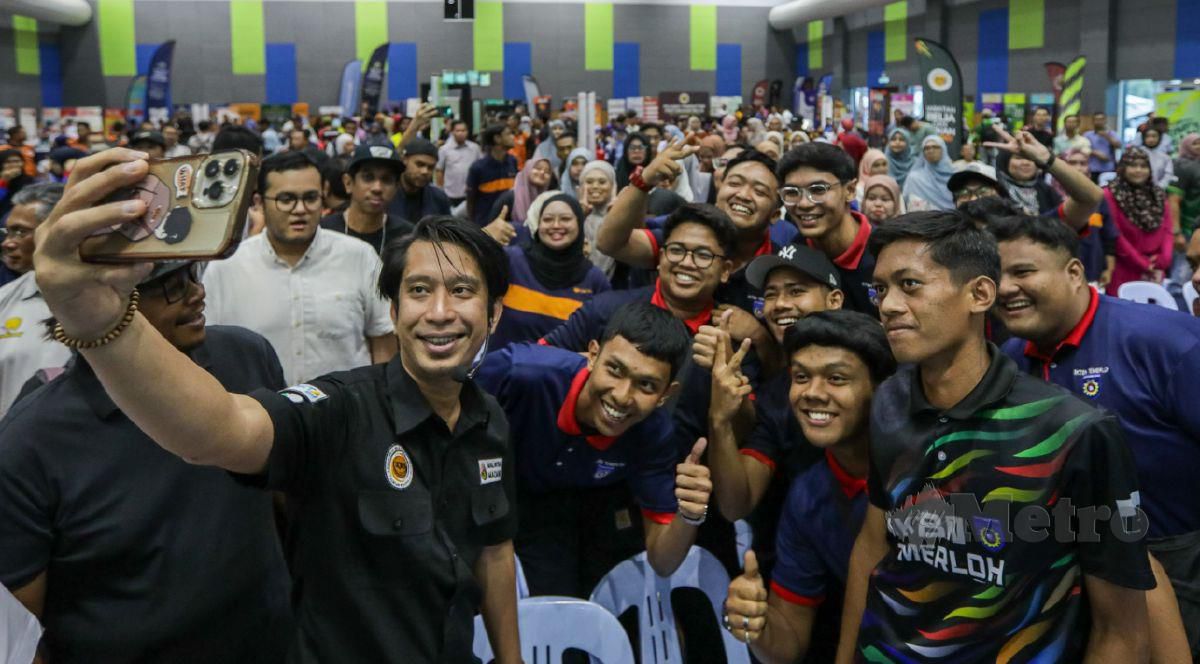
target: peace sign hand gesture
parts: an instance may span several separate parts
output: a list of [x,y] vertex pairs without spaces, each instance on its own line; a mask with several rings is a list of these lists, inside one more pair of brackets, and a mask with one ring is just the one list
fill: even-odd
[[1030,132],[1023,130],[1019,131],[1016,136],[1011,135],[1002,126],[993,126],[994,130],[1003,140],[999,142],[984,142],[983,146],[1002,150],[1029,160],[1040,166],[1048,163],[1052,155],[1051,151],[1038,141]]
[[685,140],[677,139],[672,139],[668,144],[642,172],[642,179],[649,186],[657,186],[661,181],[678,177],[682,172],[683,168],[680,162],[699,151],[699,146],[685,145]]

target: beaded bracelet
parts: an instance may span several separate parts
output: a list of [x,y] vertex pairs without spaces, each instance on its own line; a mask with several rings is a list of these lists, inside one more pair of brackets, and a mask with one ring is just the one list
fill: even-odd
[[128,306],[124,315],[118,324],[102,337],[91,341],[84,341],[67,336],[61,324],[56,323],[51,334],[55,340],[72,349],[92,349],[106,345],[117,339],[131,323],[137,313],[140,296],[138,291],[134,289],[131,294]]

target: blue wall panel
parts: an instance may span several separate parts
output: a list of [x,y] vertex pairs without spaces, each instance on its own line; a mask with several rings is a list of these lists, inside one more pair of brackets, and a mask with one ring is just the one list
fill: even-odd
[[638,43],[614,42],[613,71],[613,98],[621,98],[641,96],[640,87],[640,47]]
[[291,104],[297,102],[297,74],[295,45],[291,43],[266,43],[265,48],[265,98],[267,104]]
[[869,88],[879,86],[879,78],[885,70],[885,33],[881,30],[868,32],[867,64],[867,77],[866,84]]
[[504,59],[503,82],[504,98],[512,100],[525,100],[525,93],[523,81],[523,75],[532,75],[532,65],[531,42],[505,42],[504,47]]
[[1008,9],[998,9],[979,13],[978,69],[977,94],[1008,92]]
[[715,94],[723,96],[734,96],[743,94],[742,79],[742,44],[717,44],[717,59],[715,89]]
[[1200,77],[1200,0],[1177,0],[1175,65],[1174,76],[1179,79]]
[[40,43],[39,47],[40,65],[40,79],[42,102],[43,106],[58,107],[63,106],[63,80],[61,54],[58,44]]

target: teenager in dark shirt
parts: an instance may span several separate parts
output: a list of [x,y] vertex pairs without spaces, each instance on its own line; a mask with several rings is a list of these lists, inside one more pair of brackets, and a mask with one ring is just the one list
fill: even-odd
[[472,164],[468,172],[467,181],[467,217],[482,228],[487,226],[494,220],[489,215],[495,201],[505,192],[513,188],[518,170],[517,159],[507,152],[514,146],[514,137],[511,129],[502,125],[497,125],[486,128],[481,135],[482,148],[486,151],[485,156]]
[[399,178],[399,186],[388,207],[388,214],[415,223],[426,216],[449,215],[452,210],[449,199],[443,190],[432,183],[435,169],[438,159],[438,151],[436,146],[428,140],[418,137],[406,142],[403,146],[404,152],[403,160],[404,169]]

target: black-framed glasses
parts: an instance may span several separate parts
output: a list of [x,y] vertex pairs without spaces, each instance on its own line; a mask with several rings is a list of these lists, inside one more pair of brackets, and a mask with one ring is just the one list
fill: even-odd
[[322,197],[320,191],[308,191],[302,195],[298,195],[291,193],[283,193],[276,197],[272,197],[264,196],[264,199],[273,201],[277,209],[284,212],[290,212],[294,211],[298,203],[303,202],[305,209],[308,210],[320,209],[322,202]]
[[724,256],[703,248],[693,249],[689,249],[680,243],[671,242],[665,245],[663,249],[664,254],[669,262],[673,264],[680,263],[690,254],[694,263],[697,268],[704,269],[710,267],[716,258],[725,258]]
[[19,227],[10,229],[10,228],[5,227],[0,229],[0,242],[8,239],[19,240],[32,236],[35,230]]
[[989,185],[979,185],[977,186],[970,186],[961,188],[953,193],[953,197],[956,204],[969,202],[985,198],[996,194],[995,188]]
[[792,185],[785,186],[780,189],[780,197],[784,204],[789,206],[797,204],[801,201],[801,197],[807,197],[810,202],[815,203],[821,203],[830,192],[834,189],[836,185],[818,182],[805,187]]
[[139,290],[145,293],[156,289],[160,290],[167,304],[173,304],[185,299],[190,289],[191,284],[199,284],[202,272],[202,263],[194,262],[186,266],[162,276],[150,282],[140,285]]

